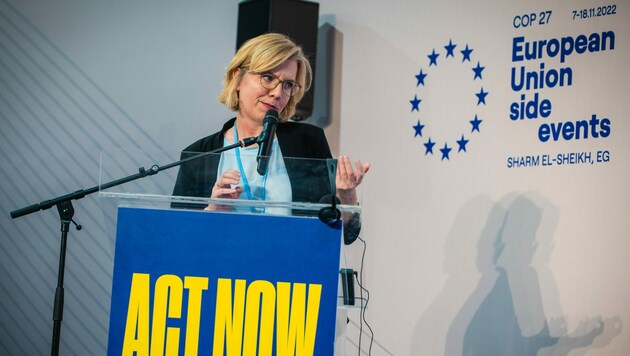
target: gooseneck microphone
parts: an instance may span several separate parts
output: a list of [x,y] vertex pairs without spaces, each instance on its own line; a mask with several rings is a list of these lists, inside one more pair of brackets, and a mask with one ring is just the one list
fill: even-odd
[[259,148],[257,156],[257,171],[261,176],[266,174],[269,161],[272,151],[272,146],[275,133],[279,120],[277,110],[271,109],[267,111],[263,120],[263,128],[259,137],[258,135],[257,141]]

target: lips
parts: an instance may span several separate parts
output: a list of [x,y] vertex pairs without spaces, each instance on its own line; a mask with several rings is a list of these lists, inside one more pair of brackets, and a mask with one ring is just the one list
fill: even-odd
[[269,104],[265,102],[261,102],[263,101],[260,102],[268,109],[266,110],[272,109],[277,110],[277,107],[275,105]]

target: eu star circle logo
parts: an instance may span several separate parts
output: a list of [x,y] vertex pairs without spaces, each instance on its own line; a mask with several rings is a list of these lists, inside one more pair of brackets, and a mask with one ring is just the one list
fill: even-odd
[[489,93],[483,86],[483,80],[485,67],[479,61],[475,60],[474,49],[467,43],[461,46],[449,39],[448,43],[438,48],[433,48],[429,54],[421,58],[419,71],[414,74],[415,89],[409,102],[411,107],[411,115],[414,122],[413,129],[413,138],[421,143],[420,150],[425,156],[438,157],[442,161],[449,161],[457,155],[458,157],[468,152],[469,145],[474,136],[479,135],[482,129],[483,117]]

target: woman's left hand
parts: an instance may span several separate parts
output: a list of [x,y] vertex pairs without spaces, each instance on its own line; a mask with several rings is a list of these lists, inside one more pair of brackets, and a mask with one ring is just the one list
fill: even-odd
[[358,185],[360,185],[365,175],[369,170],[372,164],[368,163],[363,163],[359,160],[355,160],[355,166],[354,168],[349,157],[343,155],[338,157],[338,162],[336,178],[336,184],[337,194],[342,204],[351,205],[357,204],[357,198],[356,189]]

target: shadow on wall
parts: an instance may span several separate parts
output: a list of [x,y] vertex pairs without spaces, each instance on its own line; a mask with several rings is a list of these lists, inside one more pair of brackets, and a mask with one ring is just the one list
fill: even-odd
[[[429,351],[433,354],[456,355],[529,355],[534,356],[583,355],[589,350],[606,346],[621,332],[622,325],[619,316],[608,319],[599,316],[583,321],[572,333],[568,332],[560,304],[553,275],[548,265],[553,243],[553,235],[558,218],[558,210],[549,202],[533,193],[517,196],[508,196],[501,202],[492,204],[487,198],[474,198],[459,212],[446,244],[446,271],[449,275],[445,287],[420,319],[415,328],[412,346],[412,354],[424,354]],[[487,220],[477,241],[477,257],[471,255],[473,248],[466,249],[471,242],[470,231],[475,231],[472,225],[481,215],[480,211],[486,212]],[[478,273],[471,268],[473,263],[477,266]],[[442,320],[436,330],[436,320]],[[439,349],[428,350],[428,346]]]
[[314,79],[314,109],[311,117],[307,119],[308,123],[324,128],[329,144],[334,157],[339,154],[340,140],[340,104],[341,88],[340,75],[342,59],[342,47],[343,35],[330,22],[334,22],[334,18],[330,16],[323,16],[319,19],[326,21],[318,30],[317,53],[317,69]]

